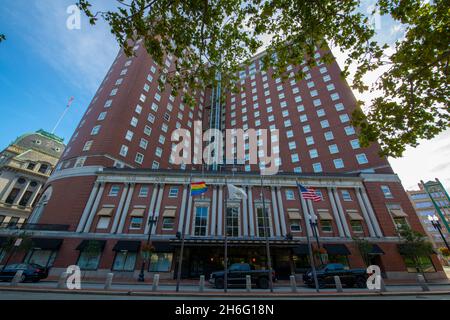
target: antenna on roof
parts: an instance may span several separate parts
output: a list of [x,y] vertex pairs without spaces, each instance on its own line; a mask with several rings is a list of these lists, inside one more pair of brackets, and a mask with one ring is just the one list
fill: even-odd
[[55,132],[55,131],[66,114],[72,103],[73,103],[74,99],[75,98],[71,97],[70,98],[67,105],[62,114],[58,120],[56,124],[51,133],[54,134]]

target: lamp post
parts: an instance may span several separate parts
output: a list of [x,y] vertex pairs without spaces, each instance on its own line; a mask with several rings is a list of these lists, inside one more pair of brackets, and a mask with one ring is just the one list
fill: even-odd
[[[149,232],[147,242],[147,246],[149,246],[151,242],[151,237],[152,233],[153,225],[157,223],[157,218],[150,217],[148,221],[149,228]],[[145,261],[150,259],[150,256],[146,257],[143,257],[142,261],[141,270],[138,279],[139,282],[144,282],[145,280],[144,275],[145,265]]]
[[432,215],[428,215],[428,219],[436,230],[438,231],[447,248],[448,249],[450,250],[449,244],[447,242],[442,232],[442,227],[438,218],[436,215],[430,216]]
[[308,217],[310,217],[309,222],[314,236],[316,240],[319,251],[319,258],[322,266],[323,264],[323,260],[322,256],[320,252],[320,246],[318,230],[318,221],[317,217],[313,212],[313,214]]

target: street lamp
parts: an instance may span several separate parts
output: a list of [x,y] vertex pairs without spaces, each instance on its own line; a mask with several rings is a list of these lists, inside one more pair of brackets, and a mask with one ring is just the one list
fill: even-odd
[[428,215],[428,219],[431,223],[435,229],[436,230],[438,231],[445,244],[447,248],[448,249],[450,250],[449,244],[447,242],[442,232],[442,227],[438,218],[436,215],[430,216],[432,215]]
[[[317,217],[313,212],[313,214],[309,216],[309,222],[315,238],[317,243],[318,249],[320,252],[320,246],[318,228],[318,221]],[[321,264],[322,266],[323,264],[323,260],[322,256],[319,251],[319,257]]]
[[[148,237],[146,245],[149,246],[151,242],[151,237],[153,226],[153,225],[157,223],[157,217],[153,218],[154,217],[150,217],[148,221],[149,229]],[[141,270],[138,279],[139,282],[144,282],[145,280],[144,276],[145,264],[146,258],[150,260],[150,256],[146,257],[143,257],[142,261]]]

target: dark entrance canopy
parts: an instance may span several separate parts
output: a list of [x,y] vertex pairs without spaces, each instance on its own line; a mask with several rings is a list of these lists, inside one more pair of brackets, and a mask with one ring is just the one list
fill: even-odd
[[140,241],[123,241],[119,240],[116,244],[113,249],[113,251],[121,251],[138,252],[140,247],[141,243]]
[[174,249],[172,245],[168,242],[153,242],[152,244],[154,247],[156,252],[163,253],[168,253],[173,252]]
[[381,255],[385,254],[383,250],[376,244],[372,244],[372,249],[370,253],[368,254],[373,255]]
[[309,253],[308,246],[307,244],[301,244],[293,248],[293,253],[297,255],[304,255]]
[[323,245],[328,254],[333,255],[349,255],[351,254],[346,245],[344,244],[325,244]]
[[106,240],[84,240],[77,246],[76,250],[82,251],[88,246],[90,242],[97,242],[99,244],[100,250],[101,251],[103,251],[104,247],[106,243]]
[[33,248],[38,248],[44,250],[58,250],[60,247],[63,241],[63,239],[57,239],[37,238],[33,238],[32,240],[32,244]]

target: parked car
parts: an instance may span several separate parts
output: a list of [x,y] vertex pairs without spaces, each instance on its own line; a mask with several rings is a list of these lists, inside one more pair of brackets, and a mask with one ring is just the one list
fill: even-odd
[[[246,276],[249,275],[251,276],[251,281],[252,285],[256,285],[258,288],[265,289],[269,288],[269,270],[256,270],[254,266],[246,263],[235,263],[228,268],[227,279],[228,286],[245,286],[246,282]],[[209,281],[214,287],[220,289],[224,288],[224,280],[225,272],[223,271],[212,272]],[[276,272],[272,271],[272,280],[276,281],[275,273]]]
[[[334,276],[339,276],[342,284],[351,287],[365,288],[368,275],[365,269],[346,269],[342,264],[336,263],[331,263],[329,264],[323,265],[316,269],[319,287],[323,288],[327,286],[335,285]],[[310,287],[315,287],[314,278],[311,269],[303,275],[303,280],[306,285]]]
[[2,267],[0,270],[0,281],[11,281],[19,270],[23,270],[22,276],[20,280],[22,282],[28,281],[37,282],[48,277],[48,269],[39,265],[31,263],[22,263],[20,264],[13,264],[7,265],[2,271]]

